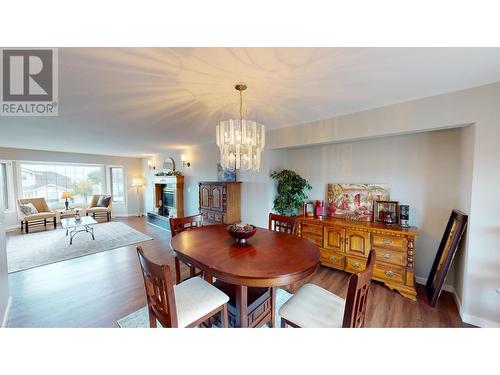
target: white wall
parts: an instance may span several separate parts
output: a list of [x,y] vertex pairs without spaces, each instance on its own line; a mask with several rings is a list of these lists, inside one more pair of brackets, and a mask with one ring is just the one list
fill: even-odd
[[[460,171],[459,182],[457,186],[459,194],[459,202],[456,208],[465,213],[470,214],[471,208],[472,184],[473,170],[474,140],[475,140],[475,125],[471,125],[466,127],[462,128],[460,142]],[[454,280],[453,285],[459,305],[463,299],[465,276],[467,273],[467,255],[469,247],[469,243],[468,230],[466,230],[463,240],[454,260]]]
[[[101,155],[83,154],[21,149],[7,148],[0,148],[0,160],[23,161],[33,161],[63,163],[75,163],[123,166],[126,177],[126,189],[127,195],[126,204],[113,204],[113,214],[117,216],[125,216],[137,214],[137,197],[136,188],[131,187],[133,177],[143,177],[142,159]],[[14,227],[18,226],[17,215],[15,209],[11,212],[6,212],[5,223],[6,227]],[[14,172],[14,184],[17,185],[17,178]],[[17,199],[17,192],[15,192],[16,196]]]

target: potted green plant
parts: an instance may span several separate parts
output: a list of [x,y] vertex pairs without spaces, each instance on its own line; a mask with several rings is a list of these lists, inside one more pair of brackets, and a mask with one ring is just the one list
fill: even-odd
[[293,171],[287,169],[279,171],[273,171],[270,176],[272,178],[277,181],[277,195],[274,201],[273,210],[280,215],[292,216],[296,215],[298,210],[302,208],[304,202],[308,197],[304,191],[306,189],[310,190],[312,188],[309,182]]

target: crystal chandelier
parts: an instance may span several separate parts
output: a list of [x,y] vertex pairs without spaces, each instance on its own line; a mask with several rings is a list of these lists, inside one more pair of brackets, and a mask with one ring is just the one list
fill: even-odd
[[244,84],[236,84],[235,89],[239,91],[240,99],[240,119],[233,119],[220,122],[216,129],[216,143],[220,150],[220,157],[222,168],[234,170],[236,169],[257,171],[260,169],[261,159],[261,152],[265,145],[265,126],[254,121],[248,120],[244,120],[242,114],[242,92],[248,87]]

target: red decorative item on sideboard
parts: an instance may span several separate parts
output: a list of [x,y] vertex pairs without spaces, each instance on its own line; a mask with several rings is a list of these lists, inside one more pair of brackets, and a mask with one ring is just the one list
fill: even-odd
[[322,200],[317,200],[316,203],[315,215],[317,218],[321,218],[323,217],[324,201]]

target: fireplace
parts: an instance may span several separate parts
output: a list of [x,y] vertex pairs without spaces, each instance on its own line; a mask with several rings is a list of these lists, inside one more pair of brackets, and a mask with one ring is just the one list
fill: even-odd
[[153,210],[147,213],[148,221],[152,224],[160,226],[169,230],[169,218],[174,217],[180,217],[184,216],[183,203],[183,176],[173,176],[161,177],[157,176],[153,178]]
[[173,215],[175,208],[175,200],[176,190],[175,186],[176,185],[172,186],[168,184],[163,187],[162,192],[163,199],[162,201],[162,205],[163,215],[169,217],[177,217]]

